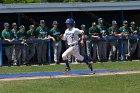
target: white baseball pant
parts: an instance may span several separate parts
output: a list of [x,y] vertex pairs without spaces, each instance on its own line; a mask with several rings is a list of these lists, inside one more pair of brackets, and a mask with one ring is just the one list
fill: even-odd
[[62,55],[63,60],[67,60],[68,56],[71,55],[72,55],[80,61],[83,61],[84,59],[85,58],[81,55],[80,55],[78,47],[78,45],[74,45],[76,46],[72,46],[67,49]]

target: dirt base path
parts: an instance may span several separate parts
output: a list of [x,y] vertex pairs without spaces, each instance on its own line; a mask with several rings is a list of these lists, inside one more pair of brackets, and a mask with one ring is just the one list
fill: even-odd
[[78,75],[74,74],[67,74],[63,75],[49,76],[41,76],[27,77],[11,78],[6,78],[0,79],[0,81],[9,81],[22,80],[29,80],[40,79],[44,79],[57,78],[61,78],[74,77],[90,76],[101,76],[114,75],[118,75],[131,74],[140,74],[140,71],[123,71],[121,72],[108,72],[98,73],[92,74],[94,73],[82,74],[76,74]]

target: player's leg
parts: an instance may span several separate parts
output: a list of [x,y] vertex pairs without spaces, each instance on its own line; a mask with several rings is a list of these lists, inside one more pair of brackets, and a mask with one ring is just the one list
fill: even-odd
[[93,43],[93,62],[96,62],[97,60],[97,43]]
[[86,52],[89,59],[91,60],[91,41],[86,41]]
[[65,71],[69,71],[70,70],[70,66],[68,60],[68,56],[71,55],[72,50],[73,52],[73,47],[69,47],[62,55],[62,59],[63,59],[66,65],[66,67]]
[[82,54],[81,56],[78,50],[78,46],[76,50],[75,48],[75,52],[74,50],[71,54],[76,58],[81,61],[85,62],[91,70],[92,71],[93,70],[92,65],[87,57],[83,57]]

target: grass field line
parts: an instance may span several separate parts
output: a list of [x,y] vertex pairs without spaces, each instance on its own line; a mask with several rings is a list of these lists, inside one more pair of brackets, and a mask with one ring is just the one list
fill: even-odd
[[40,79],[44,79],[57,78],[62,78],[75,77],[80,77],[93,76],[104,76],[115,75],[119,75],[132,74],[140,74],[140,71],[125,71],[121,72],[109,72],[101,73],[89,74],[85,75],[87,74],[83,75],[79,75],[73,74],[75,75],[69,74],[62,75],[52,76],[39,76],[31,77],[27,77],[13,78],[8,78],[0,79],[0,81],[12,81],[25,80],[29,80]]

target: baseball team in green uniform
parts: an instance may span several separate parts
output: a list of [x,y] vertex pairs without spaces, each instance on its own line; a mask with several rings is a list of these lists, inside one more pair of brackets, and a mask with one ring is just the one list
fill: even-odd
[[[9,30],[9,23],[4,23],[4,30],[2,31],[1,38],[6,41],[11,42],[17,40],[22,40],[21,44],[14,44],[16,45],[10,44],[4,45],[4,48],[7,59],[8,66],[15,65],[29,65],[31,64],[31,60],[35,55],[35,53],[37,57],[37,61],[39,65],[45,64],[49,64],[47,62],[47,44],[46,42],[38,43],[32,43],[28,44],[23,41],[30,40],[35,40],[33,39],[40,40],[51,39],[53,49],[54,61],[56,64],[60,64],[60,60],[62,49],[62,34],[58,26],[59,25],[57,21],[53,21],[52,24],[52,28],[50,29],[45,25],[45,21],[44,20],[40,20],[40,25],[37,27],[33,26],[35,25],[31,25],[26,29],[30,29],[27,31],[25,31],[25,27],[26,26],[22,25],[18,28],[16,23],[12,23],[12,30]],[[130,35],[140,35],[140,28],[137,27],[134,21],[131,22],[129,27],[127,19],[123,21],[123,26],[119,28],[117,25],[117,21],[113,20],[111,25],[108,29],[104,24],[104,19],[100,18],[99,17],[98,22],[99,23],[93,22],[90,28],[86,30],[86,26],[82,23],[81,28],[85,33],[85,38],[95,38],[100,39],[98,38],[115,37],[126,37]],[[114,40],[110,41],[104,40],[97,41],[99,40],[91,41],[87,41],[86,40],[84,45],[79,43],[79,50],[81,54],[81,55],[85,56],[86,55],[90,60],[94,62],[98,61],[102,62],[111,61],[116,61],[118,55],[118,61],[120,56],[119,44],[119,40]],[[140,40],[134,39],[127,39],[123,41],[124,47],[124,54],[131,60],[132,57],[138,45],[140,49]],[[109,44],[110,45],[109,58],[107,55],[107,48]],[[138,54],[138,58],[140,58],[140,54]],[[138,53],[140,53],[140,50],[138,50]]]

